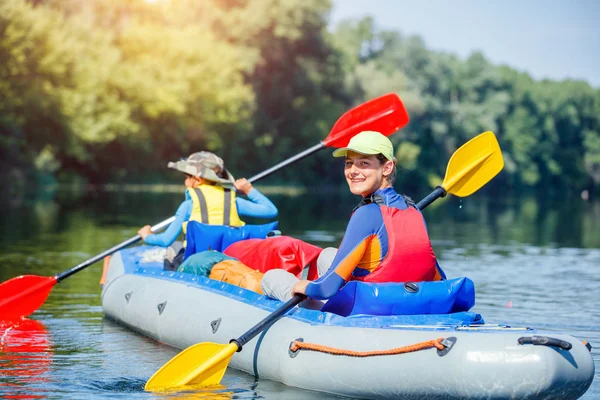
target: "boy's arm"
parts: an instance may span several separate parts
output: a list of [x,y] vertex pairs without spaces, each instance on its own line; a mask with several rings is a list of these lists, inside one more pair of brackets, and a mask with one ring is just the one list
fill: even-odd
[[247,195],[249,200],[238,197],[236,197],[236,204],[239,215],[264,218],[275,218],[278,214],[278,210],[274,204],[265,196],[255,188],[253,187]]
[[164,247],[167,247],[174,242],[182,231],[182,224],[190,218],[192,206],[192,200],[184,200],[179,207],[175,215],[175,219],[164,232],[157,234],[151,234],[146,237],[144,241],[148,244]]

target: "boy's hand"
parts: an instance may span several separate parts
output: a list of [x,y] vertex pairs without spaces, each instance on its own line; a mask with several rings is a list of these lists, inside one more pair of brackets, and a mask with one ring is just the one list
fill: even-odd
[[143,240],[145,240],[147,236],[153,233],[151,230],[151,226],[149,225],[147,225],[139,229],[137,233],[140,235]]
[[239,178],[241,179],[237,179],[234,183],[235,188],[240,192],[246,195],[250,192],[253,188],[252,184],[245,178]]

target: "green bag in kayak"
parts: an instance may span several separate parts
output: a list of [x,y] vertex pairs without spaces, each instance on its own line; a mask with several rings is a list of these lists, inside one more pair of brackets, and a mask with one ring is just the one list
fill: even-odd
[[213,266],[218,263],[225,260],[234,260],[238,261],[237,259],[226,255],[220,252],[211,250],[207,250],[191,255],[181,264],[177,270],[179,272],[184,272],[198,275],[208,277]]

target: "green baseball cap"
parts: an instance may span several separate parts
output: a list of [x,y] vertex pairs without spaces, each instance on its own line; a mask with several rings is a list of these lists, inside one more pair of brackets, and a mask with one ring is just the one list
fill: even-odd
[[373,131],[362,131],[350,139],[347,147],[338,149],[333,152],[333,157],[346,157],[348,151],[353,151],[360,154],[369,155],[382,154],[387,160],[394,161],[394,152],[392,143],[387,137],[379,132]]

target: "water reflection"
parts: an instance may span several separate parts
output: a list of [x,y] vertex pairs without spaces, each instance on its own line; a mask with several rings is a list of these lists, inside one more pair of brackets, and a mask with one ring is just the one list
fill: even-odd
[[40,394],[36,394],[36,387],[48,381],[47,374],[51,368],[52,358],[52,349],[47,331],[43,323],[35,320],[25,319],[18,321],[0,321],[0,394],[5,398],[36,398],[45,397]]

